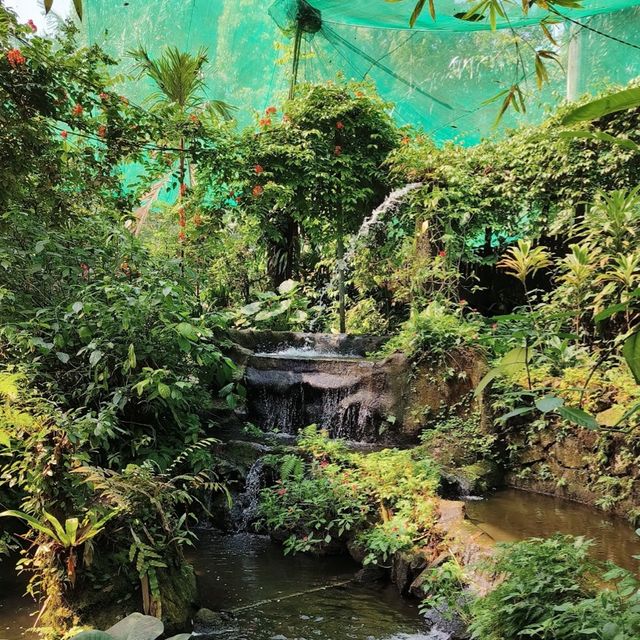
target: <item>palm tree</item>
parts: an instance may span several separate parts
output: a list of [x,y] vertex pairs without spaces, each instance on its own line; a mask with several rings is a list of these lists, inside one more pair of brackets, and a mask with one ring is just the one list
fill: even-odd
[[[148,100],[151,104],[151,110],[173,119],[178,122],[185,122],[198,111],[205,111],[225,119],[231,119],[234,108],[220,100],[205,100],[203,94],[205,87],[202,70],[208,60],[205,48],[201,48],[194,54],[183,52],[175,47],[167,47],[158,58],[152,59],[145,48],[141,47],[129,53],[136,60],[140,77],[149,77],[157,87],[157,91],[150,95]],[[179,157],[179,204],[186,192],[186,152],[184,135],[177,141]],[[153,191],[156,195],[160,192],[157,182],[152,191],[143,198],[144,204],[140,210],[145,216],[153,200]],[[183,229],[186,223],[183,207],[179,207],[180,240],[184,238]],[[166,183],[170,176],[164,176],[159,185]],[[140,231],[142,219],[139,215],[137,232]]]

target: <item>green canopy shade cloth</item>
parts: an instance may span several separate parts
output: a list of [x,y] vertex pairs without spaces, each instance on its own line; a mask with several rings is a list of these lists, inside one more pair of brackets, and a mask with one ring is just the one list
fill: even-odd
[[[134,67],[126,52],[142,44],[156,56],[166,44],[193,51],[205,45],[211,62],[206,68],[207,97],[221,99],[239,108],[239,124],[251,123],[254,114],[285,99],[291,78],[291,44],[301,7],[306,11],[299,69],[299,81],[321,82],[340,78],[372,81],[382,97],[390,102],[397,122],[421,128],[440,143],[452,140],[469,145],[523,123],[537,123],[565,97],[568,55],[571,48],[579,93],[595,93],[613,84],[624,84],[640,75],[640,0],[584,0],[581,9],[559,9],[550,28],[558,45],[551,45],[537,24],[546,13],[535,7],[523,18],[520,0],[504,4],[507,19],[498,17],[497,30],[492,32],[486,18],[476,21],[460,19],[473,5],[465,0],[435,0],[437,15],[434,22],[426,6],[414,29],[408,27],[415,0],[308,0],[170,0],[85,0],[84,33],[88,42],[101,44],[109,53],[122,60],[120,70],[126,76]],[[489,101],[517,79],[527,94],[527,113],[508,112],[498,128],[494,126],[499,103]],[[550,82],[540,92],[535,83],[534,48],[555,49],[563,66],[549,63]],[[153,90],[150,82],[125,80],[122,90],[139,103]],[[513,44],[514,30],[530,44],[521,56],[527,66],[523,77],[513,78],[518,53]]]

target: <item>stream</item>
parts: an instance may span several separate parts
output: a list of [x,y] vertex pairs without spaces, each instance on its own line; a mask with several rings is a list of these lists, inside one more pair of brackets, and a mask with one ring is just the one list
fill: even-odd
[[[322,587],[350,581],[360,568],[347,557],[284,556],[281,547],[266,537],[244,533],[225,535],[203,529],[199,534],[200,542],[190,558],[197,572],[201,606],[217,611],[236,611],[215,635],[220,640],[392,640],[439,640],[443,636],[429,630],[419,615],[415,604],[400,597],[391,585],[349,583],[324,589]],[[637,564],[631,556],[640,554],[640,539],[626,522],[585,506],[560,499],[516,490],[502,490],[486,499],[467,501],[467,516],[497,542],[550,536],[557,532],[584,536],[595,540],[593,555],[637,572]],[[0,640],[16,640],[35,637],[24,631],[32,619],[29,615],[33,608],[31,601],[20,596],[24,591],[24,580],[14,574],[12,561],[5,559],[0,564]]]
[[[217,637],[221,640],[351,640],[425,640],[442,636],[428,631],[414,604],[402,598],[391,585],[363,585],[351,583],[322,590],[309,591],[331,584],[342,583],[353,578],[359,567],[346,556],[331,556],[320,559],[307,555],[283,556],[282,547],[266,537],[248,534],[225,536],[210,532],[202,532],[200,536],[200,551],[194,556],[202,606],[215,610],[231,610],[256,603],[264,604],[237,612]],[[305,591],[309,593],[288,597]]]
[[631,556],[640,554],[640,538],[626,521],[587,506],[560,498],[513,489],[504,489],[484,499],[466,501],[466,513],[468,518],[497,542],[509,542],[534,537],[549,537],[557,533],[583,536],[594,541],[591,551],[592,556],[600,560],[609,561],[637,573],[640,564]]

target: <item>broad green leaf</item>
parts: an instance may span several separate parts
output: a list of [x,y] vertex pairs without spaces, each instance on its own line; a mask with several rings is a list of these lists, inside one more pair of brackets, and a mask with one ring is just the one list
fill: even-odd
[[635,379],[636,383],[640,384],[640,332],[636,332],[628,337],[625,341],[623,346],[622,353]]
[[293,292],[294,290],[298,288],[299,284],[297,281],[289,279],[284,281],[278,286],[278,290],[280,294],[285,294]]
[[506,353],[500,361],[498,367],[504,375],[510,376],[524,369],[530,356],[527,349],[523,347],[517,347]]
[[563,117],[562,124],[567,125],[585,121],[591,121],[609,114],[629,109],[640,106],[640,87],[635,87],[613,93],[604,97],[590,102],[575,109]]
[[77,541],[77,533],[79,525],[79,521],[78,518],[68,518],[65,522],[65,532],[70,546],[75,546]]
[[251,316],[249,315],[254,315],[259,312],[262,308],[262,302],[253,302],[241,308],[240,311],[241,314]]
[[89,362],[91,366],[95,366],[101,359],[103,355],[103,352],[97,349],[92,351],[90,355]]
[[0,446],[9,447],[11,443],[11,440],[10,435],[7,431],[3,430],[0,429]]
[[488,371],[476,387],[474,391],[474,396],[478,397],[491,382],[497,377],[502,374],[501,373],[500,369],[497,367]]
[[595,430],[599,428],[599,425],[597,421],[593,416],[581,409],[574,407],[561,406],[557,409],[557,413],[563,418],[578,425],[591,430]]
[[162,398],[167,399],[171,396],[171,391],[170,386],[164,383],[158,383],[157,388],[159,394]]
[[193,341],[198,341],[198,333],[196,327],[189,323],[185,322],[181,322],[176,326],[176,330],[178,334],[187,339]]
[[536,408],[543,413],[554,411],[561,407],[564,403],[564,400],[558,397],[550,395],[546,395],[546,396],[539,398],[535,401]]

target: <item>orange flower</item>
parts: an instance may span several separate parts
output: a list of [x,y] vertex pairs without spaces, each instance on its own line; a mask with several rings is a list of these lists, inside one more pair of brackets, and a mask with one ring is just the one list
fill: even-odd
[[181,230],[178,235],[178,237],[179,241],[183,242],[186,238],[186,236],[185,232]]
[[410,141],[410,139],[408,136],[404,136],[401,140],[401,143],[404,145],[408,145]]
[[62,130],[60,134],[63,139],[67,139],[68,135],[68,132],[66,130]]
[[341,121],[338,121],[336,124],[336,128],[340,130],[344,129],[345,124]]
[[254,197],[258,197],[262,195],[264,191],[263,187],[261,185],[257,185],[253,187],[252,193]]
[[195,114],[191,114],[190,117],[191,122],[195,124],[200,124],[200,121],[197,115]]
[[185,211],[184,207],[180,207],[179,212],[179,226],[184,228],[186,225],[186,218]]
[[438,254],[439,256],[439,257],[443,258],[446,257],[446,251],[442,250],[440,250]]
[[72,115],[77,116],[81,116],[83,113],[83,108],[78,102],[72,109]]
[[188,188],[186,184],[185,183],[181,183],[180,186],[180,196],[183,197],[186,195]]
[[6,55],[8,61],[10,65],[15,68],[26,63],[26,59],[18,48],[15,48],[8,51]]
[[259,164],[257,164],[254,169],[256,174],[258,174],[258,175],[264,172],[264,171],[263,167]]
[[272,121],[271,120],[270,118],[262,118],[259,122],[259,126],[264,127],[270,126]]
[[98,135],[103,138],[106,137],[107,131],[107,127],[104,125],[100,125],[98,128]]
[[268,115],[272,115],[276,113],[277,113],[277,108],[274,106],[269,106],[265,111],[266,114]]

